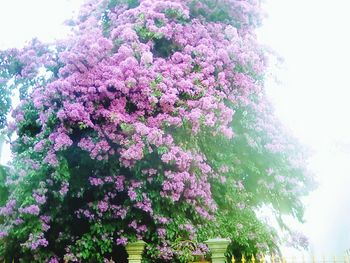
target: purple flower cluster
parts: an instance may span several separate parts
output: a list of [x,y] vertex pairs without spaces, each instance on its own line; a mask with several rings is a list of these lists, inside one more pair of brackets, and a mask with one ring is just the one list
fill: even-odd
[[[51,228],[50,223],[63,220],[41,214],[40,207],[50,205],[48,191],[54,192],[59,198],[60,205],[69,205],[68,198],[77,198],[79,205],[71,216],[95,226],[104,222],[113,222],[118,231],[113,237],[117,245],[125,245],[131,237],[142,239],[154,233],[160,257],[167,260],[175,254],[166,237],[171,223],[176,224],[177,230],[192,238],[196,237],[197,227],[202,223],[213,219],[217,208],[212,192],[212,182],[226,183],[227,176],[233,169],[225,164],[217,166],[208,160],[199,140],[201,136],[221,137],[228,141],[235,138],[234,124],[237,114],[235,109],[241,105],[250,107],[257,112],[265,113],[265,101],[256,99],[264,92],[262,78],[266,65],[266,57],[254,34],[254,28],[260,23],[261,15],[258,0],[222,0],[212,5],[208,1],[176,0],[172,1],[154,0],[141,0],[135,7],[129,8],[124,4],[113,7],[106,1],[91,1],[85,4],[75,24],[76,35],[66,41],[58,43],[53,52],[34,41],[33,48],[24,50],[19,59],[23,65],[22,76],[30,79],[38,76],[39,68],[54,69],[50,78],[41,85],[37,82],[29,100],[24,100],[14,113],[18,134],[26,134],[21,130],[29,120],[25,118],[28,109],[37,113],[32,126],[39,127],[34,136],[25,135],[19,139],[36,153],[29,164],[36,172],[65,170],[60,174],[45,174],[45,186],[31,191],[35,204],[18,208],[20,215],[37,215],[43,233],[31,234],[25,246],[35,250],[49,245],[43,234]],[[267,130],[274,140],[264,142],[263,148],[272,153],[278,153],[286,149],[277,131],[258,117],[253,129],[257,131]],[[10,200],[0,211],[0,215],[11,216],[16,206],[16,200]],[[71,165],[84,171],[86,164],[92,171],[82,176],[74,170],[74,175],[80,178],[69,178]],[[84,152],[89,160],[87,165],[85,159],[70,160],[68,155],[79,151]],[[174,223],[173,212],[187,218],[188,223]],[[248,144],[253,149],[258,142],[246,135]],[[77,180],[83,186],[78,194],[74,184]],[[67,245],[67,258],[76,258]],[[235,187],[240,191],[244,191],[243,183],[239,181]],[[75,244],[80,237],[73,236],[67,243]],[[222,12],[226,16],[213,19],[214,14]],[[238,203],[238,210],[245,210],[245,204]],[[33,175],[23,169],[23,178]],[[61,261],[55,257],[51,257],[50,262]],[[286,180],[278,176],[279,183]],[[239,231],[244,225],[237,225]]]
[[19,212],[24,214],[35,215],[39,215],[40,209],[37,205],[31,205],[23,208],[19,208]]
[[[183,203],[192,207],[193,211],[203,218],[212,219],[216,206],[212,197],[209,179],[216,176],[213,169],[207,162],[204,155],[193,148],[184,147],[168,129],[187,129],[194,136],[208,129],[212,135],[220,134],[230,139],[234,135],[231,128],[234,112],[224,101],[229,101],[234,104],[249,100],[249,96],[261,88],[247,73],[239,73],[233,70],[236,66],[247,67],[252,65],[259,74],[264,70],[264,57],[255,40],[247,17],[256,12],[257,4],[240,4],[236,1],[223,1],[223,7],[233,2],[235,7],[228,7],[229,17],[240,22],[240,29],[225,22],[220,23],[190,18],[190,1],[184,0],[169,1],[143,0],[137,7],[126,10],[121,7],[109,10],[110,32],[106,35],[96,19],[102,11],[92,2],[86,6],[86,14],[80,16],[78,35],[66,42],[64,51],[57,54],[58,63],[62,64],[57,76],[45,86],[36,87],[32,94],[32,100],[40,117],[37,121],[43,129],[36,137],[43,138],[48,128],[52,129],[48,137],[36,142],[33,151],[46,153],[43,162],[58,167],[60,152],[76,146],[89,153],[90,157],[99,161],[106,161],[117,156],[122,166],[132,171],[139,163],[158,152],[160,161],[166,169],[150,164],[145,179],[128,178],[121,175],[89,177],[90,186],[104,188],[114,184],[114,189],[104,193],[104,197],[76,211],[76,215],[91,220],[105,217],[124,218],[129,208],[123,205],[112,204],[121,191],[126,191],[132,206],[159,221],[154,209],[154,201],[148,196],[147,189],[157,182],[161,182],[160,197],[175,205]],[[161,55],[154,39],[176,46],[176,51],[169,51]],[[39,215],[39,206],[33,205],[19,209],[22,214]],[[33,61],[26,71],[31,73],[35,64],[53,65],[53,56],[47,56],[48,61]],[[146,226],[135,226],[133,221],[128,224],[141,236],[146,233]],[[46,202],[45,194],[33,193],[34,200],[40,205]],[[69,183],[63,183],[59,191],[60,196],[65,196],[69,189]],[[58,117],[54,128],[49,123],[52,113]],[[23,111],[17,110],[18,123],[24,122]],[[32,60],[29,51],[22,56],[23,62]],[[210,11],[205,3],[201,3],[196,9]],[[160,235],[165,239],[164,227],[160,225]],[[194,235],[194,229],[184,228],[189,234]],[[78,141],[73,135],[81,131]],[[169,10],[176,15],[168,16]],[[162,254],[167,255],[164,247]],[[164,218],[163,223],[170,220]],[[186,23],[179,22],[182,18]]]
[[44,238],[43,233],[41,233],[37,235],[31,234],[30,233],[29,238],[28,240],[25,244],[25,246],[31,249],[31,250],[35,250],[39,248],[40,247],[44,247],[48,246],[48,241]]
[[7,216],[11,215],[14,211],[14,209],[16,205],[16,200],[9,200],[4,207],[0,207],[0,215]]

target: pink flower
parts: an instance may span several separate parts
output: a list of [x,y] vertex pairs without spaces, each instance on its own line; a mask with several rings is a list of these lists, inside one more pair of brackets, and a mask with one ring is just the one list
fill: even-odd
[[53,138],[55,143],[54,146],[54,150],[57,151],[64,149],[65,149],[70,146],[71,146],[73,142],[67,134],[61,133],[59,133],[51,137]]
[[151,64],[153,61],[153,53],[149,52],[146,52],[142,54],[141,59],[141,63],[147,65],[147,64]]
[[7,236],[9,234],[5,231],[0,231],[0,239],[1,239]]
[[[74,206],[74,216],[93,225],[97,222],[115,222],[118,230],[105,228],[101,239],[114,238],[117,245],[127,245],[128,238],[151,239],[157,234],[159,243],[151,249],[164,260],[174,258],[174,250],[169,243],[167,230],[174,227],[188,234],[190,238],[196,239],[198,217],[213,221],[217,207],[212,192],[213,184],[230,185],[245,164],[240,164],[241,154],[245,154],[244,146],[248,146],[249,150],[271,154],[294,150],[286,144],[271,118],[269,108],[264,96],[263,83],[266,60],[261,46],[257,43],[254,28],[259,24],[260,12],[258,0],[224,0],[215,2],[184,0],[165,1],[159,0],[144,0],[132,6],[122,4],[114,7],[109,1],[88,1],[74,24],[75,33],[69,40],[50,45],[43,45],[36,42],[22,51],[16,51],[20,72],[12,79],[0,79],[1,83],[33,83],[29,98],[22,101],[12,115],[17,123],[10,126],[20,135],[13,147],[19,166],[18,177],[9,176],[9,187],[22,195],[17,200],[36,200],[32,206],[11,199],[0,211],[6,226],[24,227],[48,208],[52,192],[61,195],[53,203],[57,212],[39,217],[39,229],[42,233],[32,232],[24,246],[33,250],[48,246],[45,233],[57,222],[62,222],[61,206]],[[55,250],[47,258],[53,263],[61,260],[80,261],[70,250],[81,238],[63,229],[57,240],[66,245],[65,260],[54,256]],[[280,191],[291,195],[298,182],[288,177],[281,177],[267,171],[276,182],[295,186]],[[240,141],[242,130],[255,133],[250,139]],[[263,178],[257,182],[265,189],[275,187]],[[52,75],[44,81],[39,73],[45,70]],[[179,223],[169,211],[189,221]],[[244,191],[243,182],[237,182],[236,191]],[[298,158],[286,159],[286,163],[299,163]],[[244,203],[237,203],[237,210],[246,208]],[[247,143],[238,149],[229,149],[242,143]],[[39,185],[26,184],[34,179]],[[207,142],[219,143],[208,148]],[[226,18],[217,17],[218,10]],[[237,231],[244,227],[237,223]],[[241,133],[235,139],[234,132]],[[235,109],[239,114],[234,119]],[[29,156],[27,161],[21,156]],[[100,252],[98,242],[94,242]]]
[[39,215],[40,210],[38,206],[36,205],[32,205],[22,208],[19,209],[19,212],[24,214],[35,215]]
[[42,151],[45,145],[45,141],[43,140],[39,141],[39,142],[35,144],[34,149],[34,151],[38,152]]
[[128,239],[124,237],[121,237],[116,239],[116,243],[117,245],[121,245],[125,246],[127,244],[128,240]]
[[61,196],[65,196],[69,190],[69,183],[67,182],[63,182],[61,186],[61,190],[60,188],[59,192]]
[[14,208],[15,208],[17,202],[15,201],[17,200],[12,199],[8,201],[5,206],[0,208],[0,215],[1,215],[5,216],[10,215],[14,212]]
[[103,201],[100,201],[98,204],[98,208],[101,213],[103,213],[107,211],[108,209],[108,203]]

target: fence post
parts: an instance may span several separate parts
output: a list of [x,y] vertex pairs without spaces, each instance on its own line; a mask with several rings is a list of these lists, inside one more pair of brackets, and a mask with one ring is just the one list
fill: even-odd
[[126,249],[126,250],[128,254],[128,262],[131,263],[141,263],[142,258],[142,254],[146,243],[145,242],[141,240],[142,241],[139,241],[127,244]]
[[214,238],[216,239],[210,239],[204,242],[204,243],[208,245],[209,248],[212,255],[212,263],[225,263],[226,261],[225,253],[230,242],[230,239]]

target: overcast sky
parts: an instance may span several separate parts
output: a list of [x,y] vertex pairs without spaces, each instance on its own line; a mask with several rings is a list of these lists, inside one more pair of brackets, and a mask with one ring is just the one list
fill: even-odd
[[[277,113],[285,124],[302,142],[313,150],[313,155],[309,162],[309,167],[315,174],[320,184],[318,189],[305,200],[306,208],[306,224],[300,227],[310,236],[313,251],[318,255],[336,253],[341,254],[346,248],[350,248],[350,179],[349,173],[350,153],[350,123],[349,119],[350,109],[349,69],[350,53],[350,17],[348,13],[350,9],[349,0],[266,0],[264,5],[269,17],[259,31],[259,36],[262,41],[277,51],[285,60],[284,70],[278,75],[283,84],[279,86],[268,82],[268,92],[275,105]],[[35,36],[44,41],[51,41],[66,34],[67,30],[62,24],[83,1],[79,0],[0,0],[0,48],[18,47]],[[10,158],[7,154],[1,161],[5,162]]]
[[339,253],[350,247],[350,178],[349,174],[350,154],[350,124],[349,120],[350,108],[349,66],[350,56],[350,17],[348,13],[350,9],[350,2],[346,0],[335,0],[331,1],[321,0],[266,0],[265,8],[269,16],[259,34],[261,40],[276,50],[285,60],[284,70],[280,76],[283,82],[282,86],[268,85],[268,91],[275,104],[276,110],[281,119],[303,143],[313,150],[313,155],[309,162],[309,166],[319,182],[319,188],[306,199],[306,224],[301,227],[311,238],[311,248],[317,255]]

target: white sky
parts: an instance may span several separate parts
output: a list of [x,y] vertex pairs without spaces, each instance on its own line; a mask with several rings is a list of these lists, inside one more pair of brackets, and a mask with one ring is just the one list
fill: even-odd
[[[281,119],[302,142],[314,150],[314,155],[309,161],[311,169],[315,174],[320,184],[318,189],[305,200],[307,206],[306,215],[306,224],[300,227],[310,237],[313,249],[317,255],[339,253],[350,247],[350,178],[349,174],[350,152],[350,124],[348,115],[350,111],[349,67],[350,55],[350,17],[348,13],[350,9],[350,0],[266,0],[264,5],[269,16],[259,33],[260,39],[278,52],[286,61],[285,69],[279,77],[283,83],[281,87],[269,82],[269,94],[273,100],[278,114]],[[76,10],[83,0],[0,0],[0,48],[18,47],[35,36],[44,41],[50,41],[67,33],[67,29],[62,25],[63,21],[71,17],[73,10]],[[6,162],[9,158],[8,154],[4,154],[2,162]]]
[[0,43],[0,48],[16,47],[21,46],[27,41],[31,40],[33,37],[37,37],[43,41],[51,41],[67,33],[67,27],[62,26],[62,23],[66,20],[72,17],[73,11],[77,10],[83,0],[0,0],[0,30],[1,34]]
[[331,1],[321,0],[266,0],[265,8],[269,16],[259,34],[261,40],[276,50],[286,61],[285,68],[280,77],[284,82],[282,86],[270,85],[268,91],[274,102],[277,112],[281,119],[303,143],[311,148],[315,152],[309,162],[309,167],[314,173],[320,185],[305,201],[306,207],[306,224],[300,227],[311,239],[311,248],[317,255],[341,254],[345,249],[350,248],[350,180],[349,172],[350,154],[350,125],[349,118],[350,110],[349,68],[348,64],[350,60],[350,17],[348,13],[350,9],[350,0],[335,0]]

